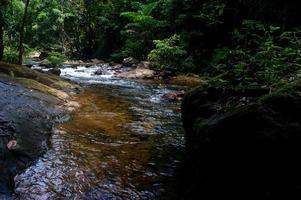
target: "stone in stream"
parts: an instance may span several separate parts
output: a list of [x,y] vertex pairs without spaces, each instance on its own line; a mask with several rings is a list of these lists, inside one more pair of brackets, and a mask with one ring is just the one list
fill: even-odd
[[98,70],[94,72],[94,75],[103,75],[103,70],[102,69],[98,69]]

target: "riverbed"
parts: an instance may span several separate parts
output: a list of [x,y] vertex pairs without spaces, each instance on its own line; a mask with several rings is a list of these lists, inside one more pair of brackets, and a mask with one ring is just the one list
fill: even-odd
[[185,87],[161,84],[154,81],[143,81],[127,80],[114,77],[114,71],[107,69],[100,75],[94,75],[95,71],[108,67],[103,65],[90,67],[65,67],[61,69],[63,77],[73,80],[84,88],[82,92],[74,98],[81,106],[74,112],[70,120],[55,127],[51,139],[51,147],[45,154],[23,173],[15,177],[15,199],[22,199],[161,199],[172,199],[175,191],[175,171],[180,164],[184,147],[184,139],[182,127],[179,101],[170,101],[162,97],[166,94],[186,89]]

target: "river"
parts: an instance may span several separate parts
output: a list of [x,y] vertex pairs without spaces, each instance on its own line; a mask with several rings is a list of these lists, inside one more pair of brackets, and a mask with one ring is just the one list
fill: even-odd
[[[175,169],[179,166],[184,147],[184,140],[180,112],[180,102],[174,102],[163,99],[163,95],[174,91],[186,89],[178,86],[160,84],[153,81],[139,81],[120,79],[113,76],[113,71],[102,65],[90,67],[63,67],[61,75],[78,83],[83,86],[84,90],[73,98],[82,106],[72,115],[70,120],[55,127],[51,139],[51,146],[47,153],[21,174],[15,177],[15,199],[36,199],[40,200],[47,199],[172,199],[175,192],[175,181],[174,177]],[[105,71],[99,76],[94,75],[95,71],[101,68]]]

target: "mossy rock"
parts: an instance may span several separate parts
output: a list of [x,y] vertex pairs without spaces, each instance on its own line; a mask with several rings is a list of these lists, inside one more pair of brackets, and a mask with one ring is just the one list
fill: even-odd
[[201,197],[205,199],[222,198],[230,197],[236,199],[294,199],[301,196],[301,159],[299,155],[301,151],[301,86],[300,82],[295,82],[280,89],[271,94],[255,98],[246,105],[231,108],[226,110],[216,109],[215,105],[226,105],[223,101],[234,95],[219,89],[205,88],[198,88],[187,95],[182,105],[183,121],[186,133],[187,154],[186,163],[183,172],[183,178],[182,182],[185,189],[181,196],[187,199],[196,199]]
[[60,98],[67,98],[68,96],[66,92],[69,92],[79,87],[77,85],[67,80],[52,74],[42,73],[28,68],[23,66],[8,64],[4,63],[0,63],[0,76],[3,78],[9,79],[12,81],[17,82],[29,88],[41,91],[42,92],[50,94]]

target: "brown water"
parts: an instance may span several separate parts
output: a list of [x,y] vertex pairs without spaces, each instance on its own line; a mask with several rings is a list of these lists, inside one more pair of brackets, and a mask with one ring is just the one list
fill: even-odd
[[85,85],[86,89],[83,93],[74,98],[82,105],[69,121],[58,126],[54,129],[51,141],[51,147],[45,155],[23,173],[15,178],[16,185],[15,194],[15,199],[122,199],[172,199],[174,181],[173,177],[175,169],[179,164],[183,147],[183,136],[180,119],[179,102],[169,102],[163,99],[161,95],[180,88],[165,86],[152,83],[123,82],[117,85],[115,79],[112,84],[100,82],[92,85]]

